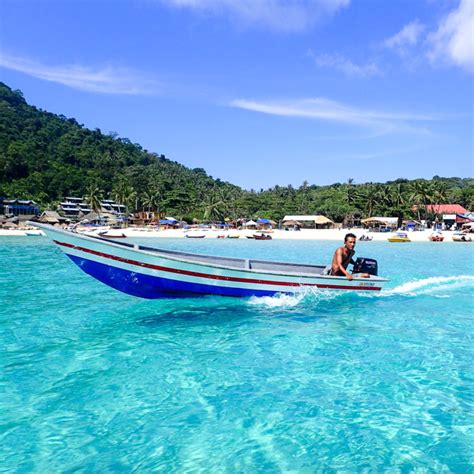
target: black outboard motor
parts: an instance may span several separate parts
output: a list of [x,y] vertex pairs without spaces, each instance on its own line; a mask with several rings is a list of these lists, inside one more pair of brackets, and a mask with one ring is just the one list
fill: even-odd
[[378,265],[376,259],[365,258],[359,257],[354,264],[353,269],[353,273],[367,273],[374,276],[378,276]]

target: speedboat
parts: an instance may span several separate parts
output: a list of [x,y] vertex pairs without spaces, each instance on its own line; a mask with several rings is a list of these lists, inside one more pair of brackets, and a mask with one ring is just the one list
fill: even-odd
[[439,232],[434,232],[427,238],[432,242],[441,242],[444,240],[444,236]]
[[407,233],[403,232],[396,232],[394,236],[388,238],[388,241],[391,242],[411,242],[411,241],[408,236]]
[[471,242],[472,240],[471,236],[470,236],[465,233],[457,231],[458,232],[454,232],[452,236],[452,240],[455,242]]
[[[358,259],[361,276],[354,274],[350,281],[346,277],[327,275],[327,265],[316,265],[268,261],[240,258],[220,257],[153,248],[121,241],[113,241],[101,237],[76,233],[59,229],[49,225],[35,223],[81,270],[109,286],[127,294],[150,299],[213,295],[242,297],[255,296],[271,296],[281,293],[292,294],[304,292],[310,289],[319,289],[357,291],[380,291],[388,280],[378,276],[377,261],[368,259]],[[369,278],[363,278],[361,273],[369,273]]]

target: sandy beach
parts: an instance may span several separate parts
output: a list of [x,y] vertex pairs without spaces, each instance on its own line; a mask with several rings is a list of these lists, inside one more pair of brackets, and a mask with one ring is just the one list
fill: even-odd
[[[363,235],[372,237],[373,241],[387,241],[388,237],[395,235],[392,233],[380,233],[374,232],[370,233],[361,229],[303,229],[299,231],[272,230],[268,235],[271,235],[272,239],[279,240],[283,239],[290,240],[328,240],[343,241],[345,235],[350,232],[354,233],[358,239]],[[220,230],[216,229],[202,230],[193,230],[173,229],[159,230],[127,228],[128,229],[114,230],[110,231],[111,234],[116,233],[122,233],[128,237],[139,238],[143,237],[150,238],[185,238],[186,235],[193,236],[205,235],[205,238],[217,238],[220,236],[238,236],[242,238],[256,234],[261,234],[261,231],[249,230]],[[428,238],[433,232],[431,230],[408,232],[408,236],[412,242],[429,242]],[[444,242],[452,242],[452,231],[443,231]]]
[[[209,229],[203,230],[163,229],[159,230],[155,229],[129,227],[124,229],[112,229],[107,232],[110,235],[124,235],[130,238],[186,238],[186,236],[205,236],[206,239],[213,239],[225,237],[237,237],[244,239],[255,234],[261,234],[261,231],[249,230],[229,230]],[[294,231],[274,230],[264,232],[275,240],[332,240],[342,242],[346,234],[350,232],[355,234],[358,240],[363,235],[372,237],[372,241],[386,241],[389,237],[394,235],[394,233],[386,233],[368,232],[361,229],[303,229],[299,231]],[[431,229],[423,231],[419,231],[407,232],[408,236],[412,242],[429,242],[429,236],[433,233]],[[25,230],[14,230],[0,229],[0,237],[27,236]],[[453,243],[452,237],[453,231],[443,231],[444,242]],[[39,235],[45,235],[40,230]]]

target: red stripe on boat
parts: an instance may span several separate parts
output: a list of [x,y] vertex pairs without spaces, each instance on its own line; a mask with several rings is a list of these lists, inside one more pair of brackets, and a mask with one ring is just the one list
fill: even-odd
[[358,287],[343,285],[317,284],[309,283],[301,283],[251,279],[208,274],[186,270],[170,268],[152,264],[137,261],[116,256],[77,246],[68,243],[52,240],[58,245],[85,252],[101,257],[110,259],[124,263],[160,271],[216,280],[230,281],[235,282],[261,284],[279,286],[294,286],[292,287],[304,286],[315,287],[324,289],[372,290],[377,291],[382,288],[376,287],[362,286]]

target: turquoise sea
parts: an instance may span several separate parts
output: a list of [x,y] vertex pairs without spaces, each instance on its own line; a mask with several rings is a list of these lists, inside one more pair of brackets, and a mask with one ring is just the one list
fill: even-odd
[[[471,473],[474,468],[474,244],[434,243],[393,244],[378,242],[358,242],[357,255],[377,258],[381,275],[391,279],[386,289],[378,295],[313,291],[305,295],[256,299],[208,298],[145,301],[114,291],[81,272],[47,238],[1,238],[0,248],[0,472],[233,472],[244,473],[267,472],[414,472]],[[156,246],[215,254],[314,263],[328,262],[338,242],[158,239],[141,241]]]

